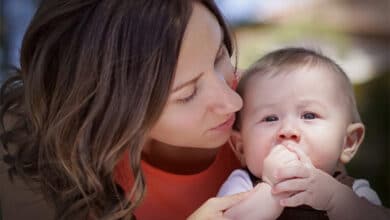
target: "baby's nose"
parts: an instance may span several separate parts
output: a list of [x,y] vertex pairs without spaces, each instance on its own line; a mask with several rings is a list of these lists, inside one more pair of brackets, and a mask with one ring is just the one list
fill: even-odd
[[290,127],[285,127],[279,130],[278,137],[279,141],[287,140],[291,140],[297,142],[299,142],[301,136],[299,131],[298,130],[298,129]]

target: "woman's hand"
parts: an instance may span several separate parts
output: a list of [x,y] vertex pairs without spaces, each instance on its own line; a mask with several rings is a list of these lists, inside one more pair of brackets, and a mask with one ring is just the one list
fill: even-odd
[[223,197],[214,197],[209,199],[199,208],[190,216],[186,219],[189,220],[228,220],[228,218],[224,217],[223,213],[227,210],[233,206],[237,204],[247,197],[251,192],[252,191],[247,191],[249,192],[240,193]]
[[247,220],[262,220],[277,219],[282,212],[284,207],[280,206],[280,199],[287,198],[290,194],[279,194],[275,196],[271,193],[271,186],[264,182],[258,183],[253,190],[250,190],[254,192],[241,202],[227,210],[223,215],[229,219],[240,220],[242,219]]

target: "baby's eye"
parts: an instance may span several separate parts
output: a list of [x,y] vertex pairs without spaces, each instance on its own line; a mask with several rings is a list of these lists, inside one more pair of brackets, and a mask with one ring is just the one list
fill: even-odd
[[274,115],[270,115],[272,116],[267,116],[261,121],[267,122],[271,122],[279,120],[278,119],[278,117]]
[[304,113],[302,116],[303,119],[306,119],[311,120],[319,117],[314,113],[310,112],[306,112],[308,113]]

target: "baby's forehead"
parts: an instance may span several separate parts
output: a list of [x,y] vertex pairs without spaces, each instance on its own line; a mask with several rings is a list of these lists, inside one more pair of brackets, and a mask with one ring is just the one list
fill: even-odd
[[331,83],[334,89],[339,88],[343,90],[338,92],[347,93],[351,86],[350,82],[348,78],[344,73],[340,72],[328,65],[322,64],[310,65],[300,64],[302,65],[296,64],[293,65],[289,65],[281,66],[276,66],[271,68],[265,69],[260,69],[257,71],[252,71],[246,80],[244,90],[256,88],[252,86],[254,85],[258,86],[259,82],[265,82],[273,80],[280,81],[289,81],[293,78],[301,78],[304,83],[303,79],[307,78],[311,78],[320,82],[317,83],[323,83],[325,79],[327,82]]
[[[350,112],[354,121],[360,121],[360,117],[356,107],[356,103],[352,86],[347,76],[341,67],[334,61],[318,52],[317,52],[303,48],[283,48],[267,54],[254,63],[249,69],[245,71],[238,85],[237,91],[242,97],[244,101],[244,111],[248,101],[246,97],[248,93],[253,93],[254,88],[253,85],[257,85],[257,81],[266,81],[278,76],[285,76],[294,75],[295,70],[310,69],[316,69],[324,75],[320,74],[331,85],[328,90],[332,92],[332,96],[338,91],[339,100],[344,100],[346,105]],[[324,84],[321,79],[314,83],[319,85]],[[316,71],[308,71],[312,74],[317,74]],[[289,86],[295,86],[292,82]],[[328,93],[325,89],[324,93]]]
[[[354,107],[353,89],[348,79],[345,75],[326,65],[297,65],[293,66],[289,65],[288,67],[280,66],[274,68],[267,71],[263,71],[252,72],[250,77],[246,81],[246,85],[242,94],[244,101],[244,107],[250,107],[254,99],[260,100],[270,98],[264,93],[263,95],[261,91],[275,89],[289,92],[291,88],[297,86],[293,84],[299,82],[301,87],[305,86],[303,78],[309,77],[314,79],[306,82],[311,84],[303,90],[309,94],[318,87],[325,87],[321,96],[332,96],[336,101],[332,104],[343,106],[349,113]],[[272,80],[281,85],[277,88],[273,88],[270,82]]]

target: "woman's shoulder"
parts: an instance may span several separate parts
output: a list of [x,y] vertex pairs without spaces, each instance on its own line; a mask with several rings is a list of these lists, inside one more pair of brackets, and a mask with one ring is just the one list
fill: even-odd
[[[54,213],[54,208],[49,205],[44,198],[42,194],[40,194],[35,190],[33,190],[34,185],[26,184],[18,175],[13,175],[11,180],[9,173],[10,166],[6,163],[5,163],[4,159],[7,153],[4,148],[0,141],[0,195],[2,220],[21,219],[39,219],[46,220],[53,219]],[[3,133],[3,130],[0,132]]]

